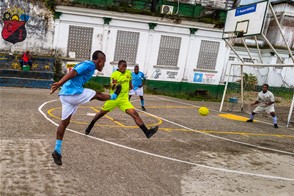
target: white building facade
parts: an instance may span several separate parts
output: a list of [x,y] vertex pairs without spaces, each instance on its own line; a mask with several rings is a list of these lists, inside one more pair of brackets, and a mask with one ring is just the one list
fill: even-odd
[[144,72],[149,80],[156,80],[180,82],[199,83],[218,85],[221,79],[228,56],[229,50],[222,38],[222,30],[213,28],[214,25],[192,22],[181,21],[181,24],[176,24],[171,20],[154,17],[105,11],[74,7],[62,6],[58,6],[57,11],[62,13],[60,17],[56,22],[55,28],[54,47],[61,57],[67,62],[88,59],[95,50],[101,50],[106,54],[107,58],[106,64],[103,73],[98,74],[109,77],[116,68],[118,60],[125,59],[128,63],[128,67],[131,71],[135,65],[139,65],[141,71]]

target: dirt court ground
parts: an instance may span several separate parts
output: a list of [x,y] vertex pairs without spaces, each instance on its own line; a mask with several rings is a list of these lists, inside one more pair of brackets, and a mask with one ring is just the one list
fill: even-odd
[[[278,129],[274,129],[271,119],[258,117],[255,123],[246,123],[247,114],[237,113],[218,113],[219,103],[198,102],[183,100],[161,96],[145,95],[145,103],[147,112],[138,111],[147,126],[159,125],[159,132],[150,139],[146,139],[141,131],[129,116],[118,109],[98,121],[89,136],[84,135],[84,131],[94,114],[102,107],[103,103],[95,100],[80,107],[74,116],[64,138],[63,147],[63,163],[61,167],[54,164],[51,156],[55,143],[55,132],[60,119],[61,107],[57,94],[49,95],[50,90],[0,87],[0,94],[1,107],[0,116],[1,121],[0,142],[0,195],[101,195],[105,196],[122,195],[186,195],[190,196],[203,195],[284,195],[293,195],[294,189],[294,131],[293,123],[289,129],[285,128],[283,121]],[[210,109],[210,115],[203,117],[198,115],[198,107],[204,105]],[[135,107],[140,108],[140,102],[138,97],[133,97],[132,101]]]

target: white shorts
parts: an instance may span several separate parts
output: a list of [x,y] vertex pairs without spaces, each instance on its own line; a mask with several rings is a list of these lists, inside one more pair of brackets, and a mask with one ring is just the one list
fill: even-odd
[[130,90],[129,95],[134,95],[143,96],[144,91],[143,93],[143,87],[137,89],[136,90],[132,89]]
[[255,113],[263,112],[264,111],[268,113],[275,112],[274,105],[273,104],[265,107],[260,106],[256,107],[253,111]]
[[62,118],[60,119],[64,120],[68,118],[68,117],[76,112],[78,107],[80,104],[84,104],[88,102],[95,96],[96,92],[93,90],[85,88],[83,92],[84,93],[73,95],[60,95],[60,100],[62,104]]

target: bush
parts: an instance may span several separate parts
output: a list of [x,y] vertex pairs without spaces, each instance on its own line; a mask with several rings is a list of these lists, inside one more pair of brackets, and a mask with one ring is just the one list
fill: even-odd
[[84,88],[88,88],[96,91],[103,92],[105,91],[104,87],[100,84],[94,81],[88,81],[84,86]]

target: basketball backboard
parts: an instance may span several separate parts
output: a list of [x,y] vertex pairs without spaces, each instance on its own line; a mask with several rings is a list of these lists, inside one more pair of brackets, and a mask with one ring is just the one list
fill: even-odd
[[243,37],[250,36],[259,35],[262,33],[263,27],[264,22],[267,11],[268,3],[268,1],[264,1],[256,3],[247,5],[238,7],[238,8],[230,10],[227,12],[227,16],[223,34],[223,39],[233,38],[234,37]]

